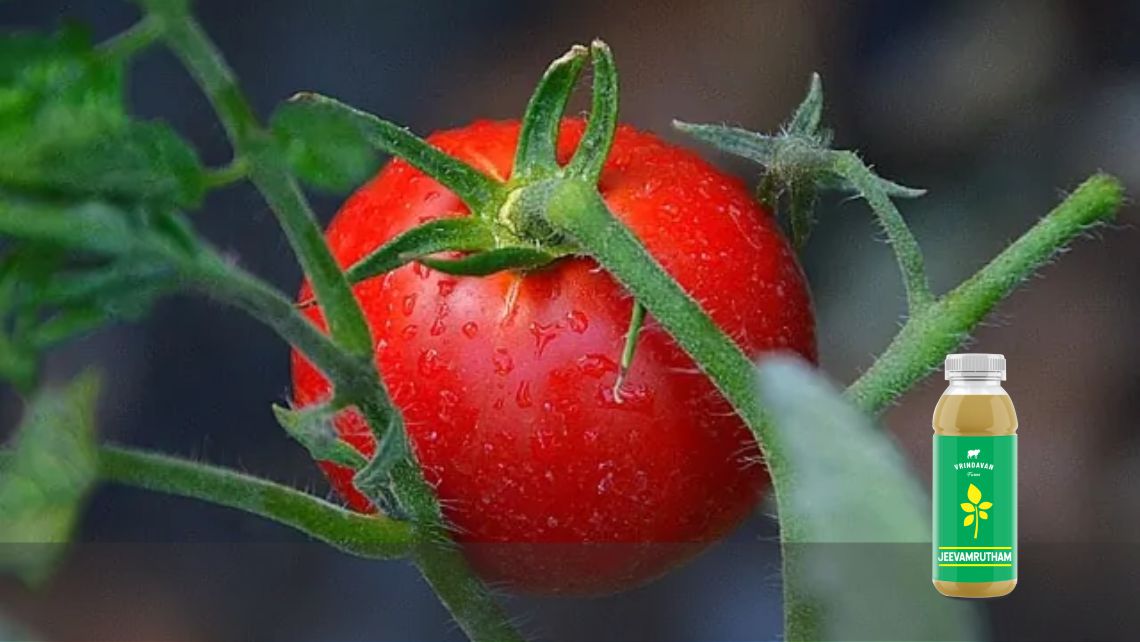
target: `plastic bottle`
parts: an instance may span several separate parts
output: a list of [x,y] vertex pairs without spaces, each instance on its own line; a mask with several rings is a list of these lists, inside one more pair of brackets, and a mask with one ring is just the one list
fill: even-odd
[[1000,383],[1006,379],[1006,363],[1003,354],[953,354],[946,357],[944,373],[949,385],[936,406],[933,418],[933,584],[945,596],[968,598],[987,598],[1008,595],[1017,583],[1017,418],[1011,399]]

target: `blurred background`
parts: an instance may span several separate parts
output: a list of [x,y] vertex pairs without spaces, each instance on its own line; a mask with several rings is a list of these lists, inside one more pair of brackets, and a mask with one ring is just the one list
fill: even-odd
[[[881,0],[871,2],[682,0],[328,2],[198,1],[198,16],[227,56],[261,115],[299,89],[324,92],[425,133],[482,117],[517,118],[545,64],[573,43],[600,36],[612,44],[622,76],[622,120],[688,145],[668,127],[672,117],[773,131],[799,102],[812,70],[823,75],[827,115],[840,147],[858,148],[883,176],[930,189],[929,196],[901,207],[924,248],[937,292],[956,284],[1033,223],[1083,178],[1099,168],[1120,176],[1135,196],[1140,186],[1140,2],[920,2]],[[1021,425],[1021,585],[1012,596],[985,606],[995,639],[1135,639],[1140,633],[1132,595],[1140,573],[1140,257],[1139,211],[1130,204],[1114,228],[1098,230],[1002,304],[975,335],[973,349],[1006,354]],[[196,502],[103,486],[82,521],[81,544],[46,590],[36,595],[0,582],[0,611],[45,640],[440,640],[463,639],[413,568],[405,564],[365,562],[337,554],[264,520]],[[107,373],[99,420],[106,439],[202,459],[325,493],[328,487],[305,453],[282,434],[267,406],[288,396],[288,353],[276,337],[238,313],[192,297],[163,301],[146,323],[108,330],[54,354],[48,372],[61,380],[91,362]],[[548,640],[749,640],[781,637],[776,527],[763,509],[726,542],[662,581],[628,594],[596,600],[508,599],[525,632]],[[816,298],[822,365],[835,380],[848,383],[883,348],[902,320],[904,298],[892,257],[864,204],[830,197],[803,258]],[[300,271],[264,203],[243,186],[214,194],[194,219],[199,229],[245,264],[288,291],[298,286]],[[130,94],[138,114],[168,120],[198,146],[208,164],[228,161],[228,144],[208,105],[171,55],[154,48],[135,62]],[[0,4],[0,24],[6,29],[51,29],[67,16],[88,22],[101,39],[130,25],[138,12],[124,2],[39,0]],[[928,484],[931,411],[944,383],[931,376],[883,417]],[[6,431],[19,416],[16,399],[6,391],[0,398],[0,423]],[[313,204],[326,222],[343,197],[316,194]],[[753,168],[716,156],[724,167],[751,179]]]

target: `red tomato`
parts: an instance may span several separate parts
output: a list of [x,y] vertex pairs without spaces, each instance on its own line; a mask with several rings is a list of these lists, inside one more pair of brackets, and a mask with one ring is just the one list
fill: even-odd
[[[753,509],[768,481],[752,436],[709,380],[651,317],[647,318],[628,377],[617,397],[612,391],[633,302],[627,292],[590,258],[568,258],[527,274],[502,273],[488,277],[453,277],[413,264],[358,285],[355,290],[375,336],[377,365],[406,421],[410,441],[430,483],[434,484],[455,535],[482,576],[527,591],[593,594],[625,589],[656,577],[724,535]],[[815,361],[814,322],[807,285],[794,254],[769,213],[756,204],[745,186],[699,158],[650,134],[620,126],[598,187],[611,209],[637,235],[662,266],[750,356],[787,349]],[[338,260],[347,267],[402,232],[427,220],[468,214],[458,197],[398,159],[350,198],[332,222],[326,236]],[[518,122],[481,122],[430,136],[430,143],[498,179],[509,177],[519,130]],[[295,400],[301,406],[327,399],[331,386],[303,357],[293,354]],[[376,446],[363,420],[350,411],[335,422],[342,438],[368,456]],[[355,510],[370,511],[369,502],[353,487],[351,471],[322,462],[334,487]],[[558,145],[561,163],[577,148],[584,123],[567,119]]]

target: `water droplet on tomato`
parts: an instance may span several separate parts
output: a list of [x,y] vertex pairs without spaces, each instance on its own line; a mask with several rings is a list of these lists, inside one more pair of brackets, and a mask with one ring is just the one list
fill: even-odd
[[438,281],[437,286],[438,292],[441,297],[446,297],[453,293],[458,282],[453,279],[442,279]]
[[430,269],[424,265],[416,261],[413,265],[413,271],[416,275],[422,279],[426,279],[430,277]]
[[549,516],[546,521],[547,526],[551,528],[556,528],[559,524],[559,520],[553,516]]
[[478,325],[474,322],[466,322],[462,327],[462,331],[465,336],[469,338],[475,338],[478,332]]
[[418,326],[414,324],[409,324],[402,330],[401,334],[402,338],[409,340],[414,338],[418,332]]
[[496,348],[492,357],[494,369],[496,374],[505,376],[513,370],[514,365],[513,360],[505,348]]
[[501,397],[494,401],[492,405],[494,409],[502,409],[504,405],[505,399]]
[[440,192],[434,190],[428,192],[424,194],[423,201],[424,203],[428,203],[433,201],[437,199],[441,196]]
[[600,378],[610,372],[617,372],[619,368],[617,363],[604,354],[594,353],[590,353],[580,357],[576,360],[576,364],[581,373],[594,378]]
[[567,314],[567,320],[569,328],[576,333],[580,334],[585,332],[589,325],[589,320],[585,313],[577,310],[573,310]]
[[558,331],[562,327],[558,324],[542,324],[532,321],[529,327],[531,333],[535,338],[536,356],[541,357],[546,348],[558,335]]
[[447,368],[440,358],[438,352],[434,349],[429,348],[422,352],[418,361],[418,368],[421,375],[428,377],[432,376]]
[[516,403],[521,408],[527,408],[533,405],[530,392],[530,385],[529,381],[521,381],[516,392]]
[[438,336],[446,331],[446,326],[443,322],[442,316],[435,320],[430,330],[430,334],[433,336]]
[[413,293],[405,296],[402,303],[402,310],[405,316],[410,316],[414,311],[417,299],[417,295]]
[[602,495],[609,491],[613,485],[613,472],[606,474],[598,483],[596,488],[597,494]]

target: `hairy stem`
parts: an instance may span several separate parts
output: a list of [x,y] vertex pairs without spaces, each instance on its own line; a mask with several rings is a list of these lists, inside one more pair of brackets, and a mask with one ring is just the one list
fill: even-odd
[[1032,274],[1071,241],[1089,227],[1112,219],[1123,201],[1123,189],[1118,180],[1108,175],[1098,174],[1089,178],[1058,206],[978,272],[918,314],[912,316],[872,366],[849,387],[846,394],[863,410],[874,413],[881,410],[942,362],[945,355],[960,346],[983,317],[1017,285]]
[[[324,372],[332,379],[338,399],[357,406],[373,430],[381,451],[393,441],[382,437],[406,439],[399,429],[403,422],[375,368],[371,333],[347,279],[337,263],[308,204],[271,135],[260,126],[220,53],[181,3],[168,0],[142,0],[152,16],[161,21],[166,41],[187,67],[211,101],[234,146],[235,158],[244,163],[248,174],[278,218],[322,308],[336,352],[341,351],[348,360],[335,360],[330,353],[322,357],[331,367]],[[478,640],[518,639],[508,620],[455,550],[446,565],[419,565],[463,629]],[[290,315],[280,308],[280,301],[257,290],[253,281],[220,278],[243,307],[266,321],[284,336],[305,335],[310,351],[326,348],[300,325],[310,326],[292,306]],[[395,493],[416,493],[432,517],[414,527],[430,531],[442,551],[453,547],[441,522],[439,503],[411,455],[398,465],[413,471],[396,480]],[[359,370],[339,371],[337,365],[360,360]],[[450,587],[461,587],[462,595],[449,593]]]
[[234,146],[235,155],[248,165],[249,175],[276,215],[321,305],[334,341],[356,356],[371,355],[372,344],[369,329],[344,275],[324,241],[322,233],[307,201],[289,172],[282,155],[274,146],[271,136],[261,127],[225,61],[199,25],[180,3],[161,0],[143,0],[150,17],[160,22],[165,40],[197,81],[214,107]]
[[299,312],[295,305],[278,291],[251,274],[234,265],[226,263],[215,255],[207,254],[196,258],[175,263],[181,276],[193,287],[211,298],[240,308],[275,331],[280,337],[300,351],[333,381],[348,383],[350,388],[360,388],[373,372],[369,360],[356,358],[346,354],[313,324]]
[[913,316],[920,313],[931,305],[933,298],[925,270],[923,254],[916,240],[889,196],[881,185],[881,181],[854,152],[836,152],[835,157],[835,170],[852,184],[871,207],[884,231],[897,258],[906,294],[909,314]]
[[119,484],[196,499],[245,511],[282,523],[345,552],[367,558],[389,559],[407,556],[415,547],[411,525],[382,517],[356,513],[292,488],[225,469],[168,456],[118,447],[103,446],[99,451],[98,466],[100,478]]
[[753,431],[763,451],[777,496],[785,481],[790,480],[784,459],[764,419],[764,414],[755,388],[752,362],[660,265],[644,247],[634,234],[610,212],[594,186],[583,182],[566,180],[553,184],[550,190],[526,205],[543,211],[554,226],[575,240],[633,294],[638,302],[664,327],[712,380]]

